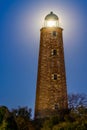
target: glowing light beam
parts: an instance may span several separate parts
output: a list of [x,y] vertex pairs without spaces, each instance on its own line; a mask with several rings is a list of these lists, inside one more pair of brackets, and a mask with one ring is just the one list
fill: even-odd
[[47,27],[56,27],[56,21],[47,21]]

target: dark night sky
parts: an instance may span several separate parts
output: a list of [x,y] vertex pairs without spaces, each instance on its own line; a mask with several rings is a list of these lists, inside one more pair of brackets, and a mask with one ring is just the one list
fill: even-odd
[[87,95],[87,26],[86,28],[87,22],[87,1],[85,0],[30,0],[0,0],[0,105],[5,105],[10,108],[13,108],[19,106],[28,106],[34,109],[35,96],[35,92],[37,76],[37,69],[38,57],[39,47],[40,33],[40,29],[44,24],[44,17],[51,11],[52,11],[57,14],[60,19],[60,26],[64,28],[63,35],[64,46],[65,58],[66,67],[67,83],[68,93],[86,93]]

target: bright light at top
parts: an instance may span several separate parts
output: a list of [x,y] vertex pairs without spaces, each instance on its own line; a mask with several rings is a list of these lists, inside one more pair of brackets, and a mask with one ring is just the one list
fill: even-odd
[[55,21],[47,21],[47,27],[57,27],[57,22]]
[[58,25],[59,20],[57,15],[52,12],[49,13],[51,14],[48,14],[45,18],[45,22],[44,26],[47,27],[58,27],[59,23]]

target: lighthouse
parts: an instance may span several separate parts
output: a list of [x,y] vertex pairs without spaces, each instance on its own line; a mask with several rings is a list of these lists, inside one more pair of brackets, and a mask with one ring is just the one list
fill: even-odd
[[44,22],[44,27],[41,28],[40,33],[40,44],[39,51],[38,64],[37,83],[36,88],[36,92],[35,111],[35,119],[48,117],[55,115],[58,110],[63,110],[68,108],[67,95],[66,75],[65,68],[64,54],[63,37],[63,30],[60,26],[59,28],[59,19],[57,15],[52,12],[51,12],[45,17]]

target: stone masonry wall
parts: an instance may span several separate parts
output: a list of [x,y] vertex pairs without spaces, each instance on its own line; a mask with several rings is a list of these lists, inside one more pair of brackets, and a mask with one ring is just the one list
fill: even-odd
[[64,29],[58,28],[43,28],[41,29],[40,42],[39,58],[38,65],[38,73],[37,82],[36,95],[35,112],[35,118],[41,118],[46,117],[52,115],[52,112],[54,115],[55,110],[58,109],[64,109],[68,108],[67,97],[66,79],[65,67],[64,58],[64,54],[63,43],[62,30]]

